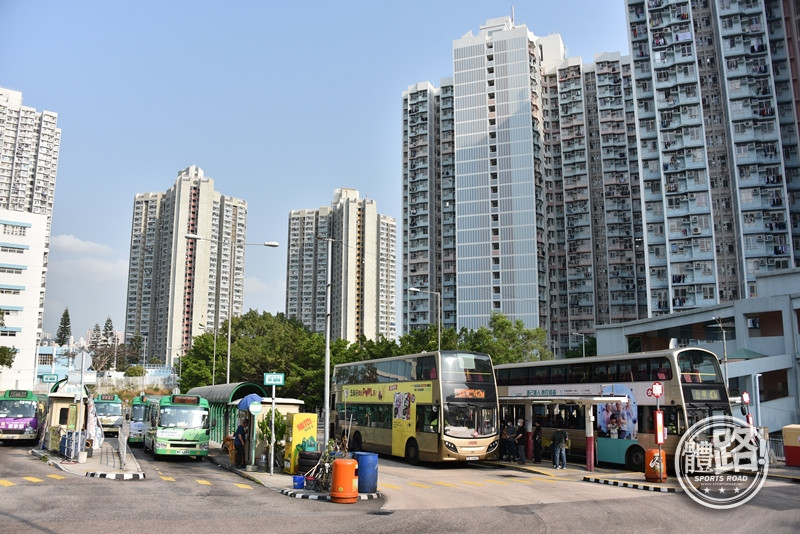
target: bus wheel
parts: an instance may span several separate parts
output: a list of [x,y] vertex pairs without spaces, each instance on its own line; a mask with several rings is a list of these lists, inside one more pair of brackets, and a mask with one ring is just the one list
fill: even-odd
[[644,472],[645,452],[640,446],[631,446],[626,453],[626,468],[633,471]]
[[362,439],[360,433],[356,432],[352,437],[350,446],[349,450],[353,452],[357,452],[362,451]]
[[411,465],[419,465],[419,450],[418,445],[416,441],[412,439],[407,443],[405,451],[405,458],[407,462]]

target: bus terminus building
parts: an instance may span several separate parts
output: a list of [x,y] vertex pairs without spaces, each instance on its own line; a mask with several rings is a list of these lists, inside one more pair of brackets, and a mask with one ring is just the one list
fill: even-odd
[[140,193],[135,196],[132,221],[125,328],[125,338],[127,344],[138,336],[145,351],[147,363],[155,360],[171,367],[190,347],[192,337],[218,330],[232,314],[242,314],[247,205],[244,200],[225,196],[214,190],[214,181],[198,167],[191,166],[179,172],[174,186],[164,193]]
[[630,56],[599,52],[591,65],[567,56],[559,35],[538,37],[508,17],[488,20],[476,35],[470,32],[453,42],[453,76],[442,79],[438,88],[427,81],[412,85],[402,94],[403,258],[403,330],[438,323],[435,293],[441,293],[444,327],[475,328],[486,325],[492,312],[501,312],[529,328],[542,327],[549,333],[557,354],[582,342],[575,334],[593,335],[596,325],[621,323],[758,296],[755,276],[800,266],[800,162],[798,155],[797,83],[792,73],[793,58],[799,57],[791,3],[777,0],[626,0]]
[[313,209],[292,210],[289,214],[286,291],[286,316],[299,320],[313,332],[324,333],[326,328],[327,297],[326,293],[328,268],[331,276],[331,339],[345,339],[353,343],[358,341],[361,335],[376,341],[381,335],[390,340],[396,339],[396,219],[379,214],[375,200],[360,198],[357,190],[349,188],[336,189],[331,205]]
[[40,341],[44,306],[51,226],[61,133],[57,125],[57,114],[24,106],[21,92],[0,88],[0,274],[0,317],[0,345],[17,349],[11,368],[0,368],[0,390],[13,389],[32,389],[35,381],[37,350]]

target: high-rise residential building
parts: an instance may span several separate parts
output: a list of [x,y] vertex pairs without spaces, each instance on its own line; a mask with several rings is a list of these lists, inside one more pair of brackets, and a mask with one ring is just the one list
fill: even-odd
[[11,368],[0,367],[0,389],[31,389],[36,380],[37,347],[41,338],[53,206],[61,133],[57,125],[57,114],[24,106],[21,92],[0,88],[0,234],[0,271],[2,275],[0,283],[0,312],[3,321],[0,325],[0,345],[17,349]]
[[396,338],[396,222],[394,218],[379,214],[374,200],[360,198],[357,190],[346,188],[335,190],[332,206],[315,209],[294,210],[289,213],[286,309],[287,316],[299,320],[314,332],[324,333],[326,326],[328,268],[331,276],[331,339],[344,339],[355,343],[361,335],[371,340],[383,336],[388,339]]
[[247,205],[244,200],[226,196],[214,190],[214,180],[204,175],[203,170],[194,165],[179,172],[175,185],[166,192],[141,193],[135,196],[132,223],[126,313],[125,336],[127,343],[139,336],[146,351],[147,362],[155,361],[171,366],[190,348],[192,337],[203,333],[216,331],[233,315],[242,314],[243,300]]
[[[787,2],[627,0],[631,56],[598,52],[593,63],[566,57],[559,35],[537,37],[508,18],[488,20],[476,35],[469,33],[453,42],[454,77],[444,79],[438,88],[424,81],[403,92],[403,286],[451,295],[453,306],[444,326],[475,328],[486,324],[496,310],[531,327],[545,327],[556,351],[576,346],[600,324],[617,323],[755,296],[755,274],[797,266],[800,244],[800,164],[797,151],[798,118],[795,99],[800,90],[791,73],[797,53],[797,31],[783,25],[797,16]],[[436,322],[435,303],[427,294],[403,292],[404,331]],[[448,277],[443,257],[455,262],[456,270]],[[455,210],[455,226],[449,227],[446,209]],[[446,284],[456,278],[455,292]]]

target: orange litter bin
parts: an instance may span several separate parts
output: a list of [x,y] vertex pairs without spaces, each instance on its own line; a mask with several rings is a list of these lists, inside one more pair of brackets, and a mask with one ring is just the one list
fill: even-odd
[[357,461],[353,459],[334,459],[332,469],[332,478],[330,494],[332,501],[336,503],[354,503],[358,501],[358,494]]
[[[666,458],[664,450],[654,449],[647,449],[645,459],[645,480],[652,482],[663,482],[667,480],[666,467]],[[659,452],[660,454],[660,462],[659,459]]]

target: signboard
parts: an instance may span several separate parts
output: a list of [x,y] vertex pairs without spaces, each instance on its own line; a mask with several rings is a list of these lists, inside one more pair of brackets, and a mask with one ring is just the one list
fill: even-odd
[[264,373],[264,385],[269,386],[284,386],[284,373]]
[[58,375],[56,374],[43,374],[42,377],[42,383],[54,383],[58,382]]
[[249,412],[254,415],[259,414],[262,410],[262,404],[259,402],[254,402],[249,405]]
[[93,385],[97,383],[97,372],[95,371],[76,371],[69,371],[68,375],[69,377],[68,382],[75,384],[81,384],[81,375],[83,375],[82,379],[84,385]]

